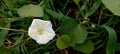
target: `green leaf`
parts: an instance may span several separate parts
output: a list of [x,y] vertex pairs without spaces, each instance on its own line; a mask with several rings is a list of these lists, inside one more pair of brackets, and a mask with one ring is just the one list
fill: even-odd
[[120,0],[102,0],[103,4],[114,14],[120,16]]
[[11,54],[9,50],[5,47],[1,46],[0,49],[0,54]]
[[[88,33],[86,29],[85,29],[77,23],[75,21],[71,20],[68,20],[64,22],[61,26],[60,31],[62,34],[66,34],[69,35],[72,40],[70,41],[70,45],[73,46],[77,43],[82,43],[86,40]],[[68,31],[69,31],[69,32],[68,33]]]
[[[74,21],[72,20],[67,20],[65,21],[64,21],[60,27],[60,30],[59,31],[63,34],[70,34],[71,31],[72,33],[73,29],[74,31],[77,26],[79,24]],[[69,32],[68,33],[68,31],[69,31]]]
[[55,12],[49,9],[45,8],[45,11],[52,16],[56,18],[54,19],[57,19],[63,21],[70,20],[71,18],[62,14]]
[[101,3],[102,2],[95,2],[90,10],[85,16],[85,18],[86,18],[94,13],[98,8]]
[[80,44],[76,44],[73,48],[77,50],[78,51],[85,53],[92,53],[94,49],[94,45],[92,41],[90,40],[86,40],[84,43]]
[[82,43],[87,39],[88,32],[87,31],[87,30],[82,27],[83,26],[77,25],[76,29],[73,30],[70,34],[72,39],[71,44],[71,46],[73,46],[77,43],[81,44]]
[[25,33],[21,34],[21,36],[15,41],[14,46],[20,44],[23,40],[24,34]]
[[77,23],[72,20],[66,20],[68,21],[64,21],[60,28],[60,30],[59,30],[61,34],[65,34],[69,35],[72,40],[70,42],[72,43],[69,45],[74,46],[77,42],[75,39],[78,37],[74,35],[74,31],[76,28],[78,24],[79,23]]
[[24,43],[23,42],[24,33],[22,33],[20,37],[17,39],[12,47],[13,48],[10,48],[12,54],[21,54],[19,53],[23,50],[20,50],[23,48],[19,48],[22,46],[20,45]]
[[18,10],[18,14],[22,17],[43,17],[44,14],[43,9],[43,8],[37,5],[29,4],[30,5],[25,5],[19,9]]
[[5,24],[3,20],[0,20],[0,27],[3,27]]
[[[115,30],[108,26],[103,26],[108,32],[109,35],[106,47],[106,53],[109,54],[114,54],[115,53],[115,49],[114,51],[115,47],[113,46],[115,46],[117,42],[117,38]],[[119,45],[119,47],[120,47],[120,46]]]
[[[1,30],[0,33],[1,37],[0,35],[0,46],[4,45],[4,41],[5,41],[9,31],[7,30]],[[5,27],[6,28],[10,28],[10,25],[12,24],[8,23]]]
[[66,35],[62,35],[62,36],[58,38],[56,44],[59,49],[62,49],[67,48],[70,42],[70,37]]
[[14,6],[12,2],[12,0],[3,0],[7,6],[10,10],[13,10]]
[[120,51],[120,43],[116,43],[114,47],[115,51]]
[[20,45],[17,46],[13,48],[10,48],[12,54],[20,54]]
[[27,0],[18,0],[18,3],[23,4],[29,3],[29,1]]
[[28,50],[26,46],[25,47],[25,43],[23,43],[22,42],[21,47],[22,54],[28,54]]
[[43,7],[46,8],[51,9],[50,2],[50,0],[43,0],[44,4],[43,2]]
[[76,3],[75,4],[79,5],[80,0],[72,0]]
[[9,16],[5,13],[2,11],[0,11],[0,16],[4,18],[8,18]]

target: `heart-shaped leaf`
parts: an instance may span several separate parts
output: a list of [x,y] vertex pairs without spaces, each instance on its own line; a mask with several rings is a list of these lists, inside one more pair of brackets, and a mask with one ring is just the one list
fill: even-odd
[[67,48],[70,42],[70,37],[66,35],[62,35],[62,36],[58,38],[56,44],[59,49],[62,49]]
[[18,10],[18,14],[22,17],[43,17],[44,14],[43,9],[43,8],[37,5],[29,4],[30,5],[25,5],[19,9]]
[[62,34],[66,34],[69,35],[72,40],[70,42],[70,46],[73,46],[77,43],[82,43],[86,40],[88,33],[86,29],[85,29],[77,23],[76,22],[72,20],[67,20],[69,21],[65,21],[61,26],[60,31]]
[[92,41],[90,40],[86,40],[84,43],[80,44],[76,44],[73,48],[77,50],[78,51],[85,53],[91,53],[94,49],[94,45]]
[[88,34],[87,30],[82,27],[83,26],[77,25],[76,29],[74,29],[72,33],[69,34],[73,36],[70,37],[72,38],[71,45],[74,46],[74,44],[79,43],[79,44],[83,43],[86,39]]
[[114,14],[120,16],[120,0],[102,0],[103,4]]

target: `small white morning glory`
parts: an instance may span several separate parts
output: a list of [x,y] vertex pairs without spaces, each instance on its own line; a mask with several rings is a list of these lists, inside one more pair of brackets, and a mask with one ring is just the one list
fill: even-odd
[[33,19],[31,26],[29,28],[28,35],[38,43],[41,44],[46,44],[47,43],[54,38],[55,34],[54,30],[52,29],[52,25],[50,21],[47,21],[39,19]]

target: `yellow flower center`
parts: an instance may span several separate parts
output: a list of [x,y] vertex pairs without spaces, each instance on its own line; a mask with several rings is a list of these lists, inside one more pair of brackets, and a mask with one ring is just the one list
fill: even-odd
[[37,31],[41,36],[43,32],[44,31],[39,30]]

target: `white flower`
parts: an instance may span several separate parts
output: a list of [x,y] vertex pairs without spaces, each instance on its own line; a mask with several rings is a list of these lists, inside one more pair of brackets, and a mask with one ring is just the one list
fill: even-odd
[[52,25],[50,21],[47,21],[39,19],[34,19],[32,22],[31,26],[29,28],[28,35],[38,43],[41,44],[46,44],[47,43],[54,38],[55,34],[54,30],[52,29]]

